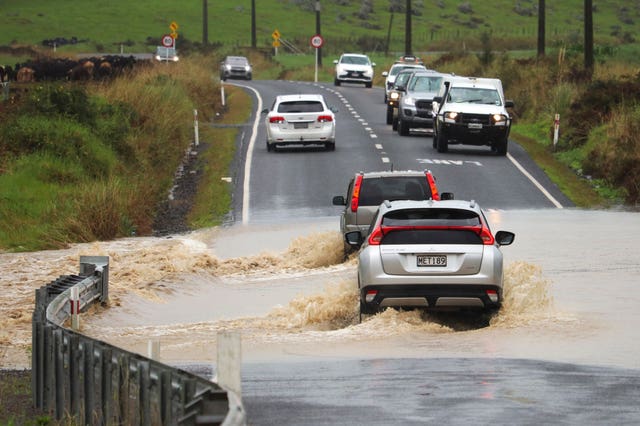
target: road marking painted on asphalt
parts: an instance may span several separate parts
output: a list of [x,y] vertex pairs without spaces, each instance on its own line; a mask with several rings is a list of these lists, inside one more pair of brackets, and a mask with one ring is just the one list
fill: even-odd
[[247,155],[245,163],[244,172],[243,194],[242,209],[242,222],[245,226],[248,223],[249,213],[250,185],[251,171],[251,166],[253,153],[253,149],[258,132],[258,126],[260,122],[263,101],[258,91],[252,87],[238,84],[233,84],[239,87],[247,88],[254,92],[257,98],[256,116],[253,125],[249,144],[247,150]]
[[562,209],[563,207],[535,178],[529,173],[525,170],[523,166],[509,154],[507,152],[507,157],[520,171],[526,177],[540,190],[545,197],[554,204],[557,208]]
[[374,145],[376,149],[382,150],[383,148],[384,147],[380,144],[376,144]]
[[373,133],[370,133],[370,137],[375,139],[376,137],[377,139],[377,134]]
[[448,165],[453,165],[460,166],[466,164],[471,164],[476,165],[482,167],[483,165],[482,163],[477,161],[457,160],[430,159],[417,159],[418,162],[422,164]]
[[387,157],[382,157],[382,162],[385,163],[389,163],[390,161],[391,160]]

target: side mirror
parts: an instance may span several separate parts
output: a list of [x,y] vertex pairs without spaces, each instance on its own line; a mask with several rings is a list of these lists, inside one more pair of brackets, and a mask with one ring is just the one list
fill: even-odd
[[441,96],[437,96],[433,98],[433,102],[438,104],[442,103],[442,98]]
[[498,231],[495,236],[495,239],[499,246],[500,245],[508,245],[512,244],[515,238],[515,234],[511,232],[507,231]]
[[373,67],[377,66],[376,65],[375,61],[374,63],[373,61],[371,65],[373,66],[371,67]]
[[384,77],[387,77],[389,75],[387,71],[383,71],[381,75]]
[[515,106],[513,100],[506,100],[505,103],[505,108],[513,108]]
[[444,192],[440,194],[440,200],[453,200],[454,198],[454,194],[451,192]]
[[344,237],[345,237],[345,242],[350,246],[357,250],[362,246],[363,240],[362,233],[359,231],[350,231],[352,232],[347,232]]
[[338,60],[334,60],[333,63],[337,65],[338,64]]
[[398,85],[394,87],[395,89],[396,90],[400,92],[406,92],[406,86],[404,85]]
[[334,113],[338,113],[338,111],[339,111],[337,107],[333,106],[330,106],[329,109]]
[[261,111],[263,115],[264,114],[266,114],[270,111],[268,110],[270,109],[266,108]]
[[342,196],[334,196],[332,200],[332,204],[335,205],[344,206],[346,205],[346,201],[344,197]]

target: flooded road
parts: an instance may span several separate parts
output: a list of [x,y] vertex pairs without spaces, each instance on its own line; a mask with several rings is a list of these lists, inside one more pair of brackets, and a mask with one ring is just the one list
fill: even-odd
[[[590,406],[585,420],[616,419],[616,424],[631,424],[640,419],[640,409],[635,402],[640,398],[640,293],[637,289],[640,266],[640,214],[629,211],[550,210],[487,211],[492,231],[509,230],[516,233],[515,243],[502,249],[505,256],[505,302],[498,316],[482,320],[455,315],[387,311],[357,323],[356,259],[343,259],[337,216],[301,223],[241,225],[212,229],[166,238],[139,238],[79,245],[66,250],[0,255],[1,283],[0,309],[4,323],[0,335],[2,367],[29,367],[30,326],[34,289],[60,275],[77,273],[79,255],[110,255],[110,305],[81,316],[83,333],[145,355],[149,341],[160,341],[160,361],[210,373],[216,361],[216,335],[222,331],[238,331],[242,337],[243,394],[249,415],[259,415],[251,424],[332,424],[322,413],[332,407],[344,424],[363,424],[353,405],[379,416],[374,424],[386,424],[398,415],[390,407],[407,399],[421,406],[423,396],[444,409],[427,415],[405,412],[402,424],[424,424],[424,419],[446,420],[446,396],[453,392],[470,407],[458,424],[476,419],[473,407],[483,404],[484,389],[496,405],[486,413],[486,421],[497,421],[507,409],[510,418],[525,421],[518,413],[528,406],[530,421],[554,409],[564,416]],[[388,407],[384,409],[361,390],[377,387],[377,395]],[[294,414],[302,409],[319,416],[300,422]]]
[[[487,214],[494,232],[503,229],[516,232],[516,243],[505,248],[505,302],[501,313],[487,323],[454,315],[427,315],[416,312],[388,311],[358,324],[355,260],[343,262],[336,220],[269,227],[261,225],[257,231],[240,226],[201,232],[175,238],[181,243],[180,256],[197,258],[205,253],[218,260],[217,266],[192,264],[184,270],[174,263],[175,271],[159,280],[149,282],[146,291],[119,300],[118,306],[85,319],[86,332],[143,353],[149,339],[160,339],[163,360],[187,362],[215,361],[216,332],[233,330],[241,332],[244,361],[331,358],[426,357],[456,357],[465,356],[522,358],[640,369],[640,317],[636,313],[640,295],[636,288],[640,267],[638,233],[640,217],[637,213],[570,210],[541,210],[537,211],[494,211]],[[145,293],[156,287],[160,293]]]

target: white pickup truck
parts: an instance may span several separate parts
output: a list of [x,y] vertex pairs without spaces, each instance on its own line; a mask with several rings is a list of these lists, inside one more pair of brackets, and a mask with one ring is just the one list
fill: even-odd
[[449,144],[461,144],[481,146],[488,146],[499,155],[506,155],[509,135],[512,120],[507,109],[514,106],[513,100],[505,100],[501,80],[493,78],[484,78],[453,76],[446,79],[438,94],[433,100],[434,130],[433,147],[442,153],[447,152]]

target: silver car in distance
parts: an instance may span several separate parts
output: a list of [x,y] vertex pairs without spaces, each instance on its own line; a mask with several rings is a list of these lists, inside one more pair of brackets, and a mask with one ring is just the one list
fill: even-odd
[[471,309],[483,311],[493,311],[500,308],[503,296],[503,255],[498,247],[513,243],[516,234],[502,230],[493,235],[481,209],[475,201],[449,200],[403,201],[386,201],[381,204],[366,236],[360,231],[349,232],[345,236],[347,243],[359,249],[358,280],[360,300],[360,314],[373,314],[388,307],[435,310],[452,310]]

